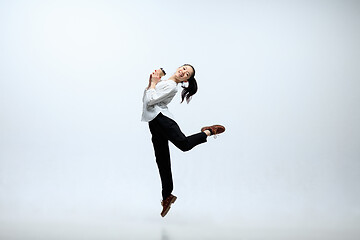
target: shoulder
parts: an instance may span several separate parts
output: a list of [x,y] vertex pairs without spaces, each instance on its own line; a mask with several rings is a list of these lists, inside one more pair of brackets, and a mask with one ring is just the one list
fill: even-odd
[[176,90],[177,92],[177,83],[175,81],[171,80],[163,80],[158,84],[162,84],[161,85],[163,89]]

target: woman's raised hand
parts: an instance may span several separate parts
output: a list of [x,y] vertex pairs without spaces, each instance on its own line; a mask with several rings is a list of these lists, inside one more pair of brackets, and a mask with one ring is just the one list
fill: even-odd
[[161,79],[162,75],[162,71],[159,69],[157,70],[155,70],[151,75],[151,82],[155,83],[156,85]]
[[148,88],[147,89],[151,88],[155,88],[156,84],[160,81],[162,76],[164,76],[164,72],[161,69],[157,69],[159,70],[156,70],[151,74],[150,75]]

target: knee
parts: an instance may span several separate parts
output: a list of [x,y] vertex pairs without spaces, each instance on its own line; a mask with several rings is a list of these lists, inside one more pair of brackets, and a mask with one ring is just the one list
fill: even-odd
[[184,142],[178,146],[179,149],[184,152],[191,150],[191,147],[187,141],[185,142]]

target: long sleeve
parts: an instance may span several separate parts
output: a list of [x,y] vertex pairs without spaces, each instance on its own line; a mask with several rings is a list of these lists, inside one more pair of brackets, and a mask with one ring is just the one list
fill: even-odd
[[171,82],[168,83],[163,85],[157,89],[149,89],[144,91],[143,102],[145,104],[148,106],[151,106],[161,102],[166,101],[166,104],[171,101],[174,96],[176,95],[177,91],[176,87],[176,83],[172,84]]

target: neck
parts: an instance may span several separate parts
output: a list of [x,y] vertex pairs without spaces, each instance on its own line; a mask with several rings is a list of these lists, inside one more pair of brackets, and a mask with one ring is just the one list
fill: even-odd
[[172,80],[176,82],[176,83],[180,83],[182,81],[177,80],[175,76],[175,74],[171,76],[168,80]]

